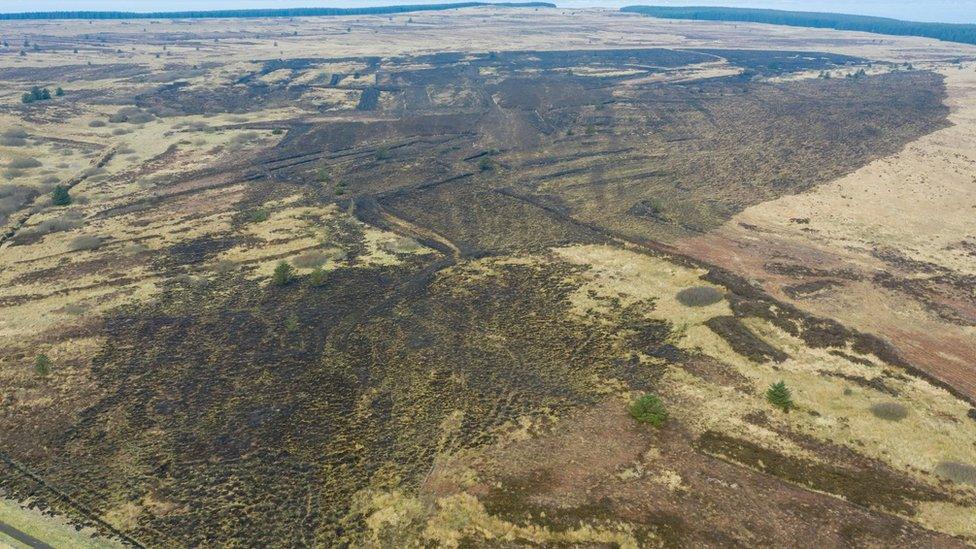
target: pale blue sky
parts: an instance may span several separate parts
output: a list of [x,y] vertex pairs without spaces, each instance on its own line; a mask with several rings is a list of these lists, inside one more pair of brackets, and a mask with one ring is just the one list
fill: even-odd
[[[976,0],[645,0],[554,0],[559,6],[570,7],[598,6],[615,7],[638,4],[659,5],[715,5],[770,8],[809,11],[827,11],[884,16],[910,20],[964,23],[976,23]],[[449,2],[453,0],[279,0],[0,0],[0,12],[78,10],[162,11],[198,9],[241,9],[279,7],[342,7],[388,5],[402,3],[412,4]]]

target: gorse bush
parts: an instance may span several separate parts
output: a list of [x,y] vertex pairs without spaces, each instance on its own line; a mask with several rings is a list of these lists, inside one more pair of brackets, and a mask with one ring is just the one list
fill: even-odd
[[650,424],[655,427],[662,427],[668,418],[668,413],[662,401],[655,394],[647,393],[631,403],[629,409],[630,415],[635,419],[641,422]]
[[766,390],[766,397],[767,401],[786,412],[787,412],[794,406],[790,389],[786,385],[782,380],[773,384]]

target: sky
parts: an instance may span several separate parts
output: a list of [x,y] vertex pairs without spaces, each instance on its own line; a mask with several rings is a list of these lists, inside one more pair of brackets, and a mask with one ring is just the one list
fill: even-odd
[[[976,23],[976,0],[546,0],[566,8],[601,6],[614,8],[626,5],[713,5],[767,8],[806,11],[823,11],[872,15],[919,21],[933,21],[957,23]],[[345,7],[402,4],[440,3],[463,0],[238,0],[0,0],[0,12],[84,10],[153,11],[306,7]]]

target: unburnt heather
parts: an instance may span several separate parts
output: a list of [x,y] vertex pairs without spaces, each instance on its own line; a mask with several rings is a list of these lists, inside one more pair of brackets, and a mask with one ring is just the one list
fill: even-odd
[[[845,41],[809,43],[812,35],[785,36],[762,48],[745,29],[696,24],[683,30],[708,39],[674,38],[679,25],[608,13],[478,9],[405,16],[287,22],[176,22],[139,33],[118,22],[93,22],[95,40],[121,57],[88,67],[67,53],[94,40],[53,21],[31,36],[48,58],[0,55],[0,81],[44,86],[51,77],[85,83],[50,101],[28,104],[0,95],[0,117],[24,130],[6,136],[0,154],[16,185],[2,194],[6,227],[0,251],[0,497],[0,522],[44,541],[63,535],[40,511],[90,528],[66,543],[155,546],[603,546],[802,544],[960,545],[976,541],[976,492],[970,483],[976,425],[972,391],[905,357],[898,343],[805,309],[803,303],[856,283],[910,289],[947,323],[966,318],[966,307],[951,304],[970,289],[965,271],[879,247],[871,258],[934,277],[909,281],[831,264],[802,264],[787,252],[766,258],[768,272],[793,279],[783,297],[733,262],[709,263],[692,246],[757,207],[818,191],[949,127],[950,101],[939,50],[920,49],[910,70],[896,57],[910,42],[876,50]],[[450,29],[481,43],[459,51],[417,46],[420,36]],[[628,414],[631,402],[653,393],[657,422],[639,423]],[[782,380],[793,405],[771,405],[765,391]],[[53,188],[66,188],[70,203],[52,203]],[[530,29],[554,43],[532,43]]]

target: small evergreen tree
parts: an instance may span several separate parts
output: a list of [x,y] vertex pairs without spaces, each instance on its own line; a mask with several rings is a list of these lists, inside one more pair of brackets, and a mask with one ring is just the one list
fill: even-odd
[[766,391],[766,398],[770,403],[786,412],[787,412],[794,406],[790,390],[786,385],[784,381],[780,380],[780,381],[772,384]]
[[647,393],[630,404],[629,411],[631,416],[635,419],[642,422],[647,423],[655,427],[661,427],[668,420],[668,413],[662,401],[655,394]]
[[284,286],[290,284],[294,277],[294,269],[290,264],[284,261],[279,262],[274,271],[272,279],[274,284],[278,286]]
[[52,192],[52,204],[56,206],[65,206],[71,204],[71,198],[67,187],[61,185],[57,185]]
[[43,354],[40,354],[36,356],[34,367],[35,373],[40,376],[46,376],[50,374],[52,363],[51,359],[47,355]]
[[64,96],[64,91],[60,86],[56,88],[55,92],[55,96],[62,97],[60,96]]
[[309,275],[309,284],[314,287],[318,287],[326,285],[327,280],[327,274],[325,270],[321,267],[316,267]]

